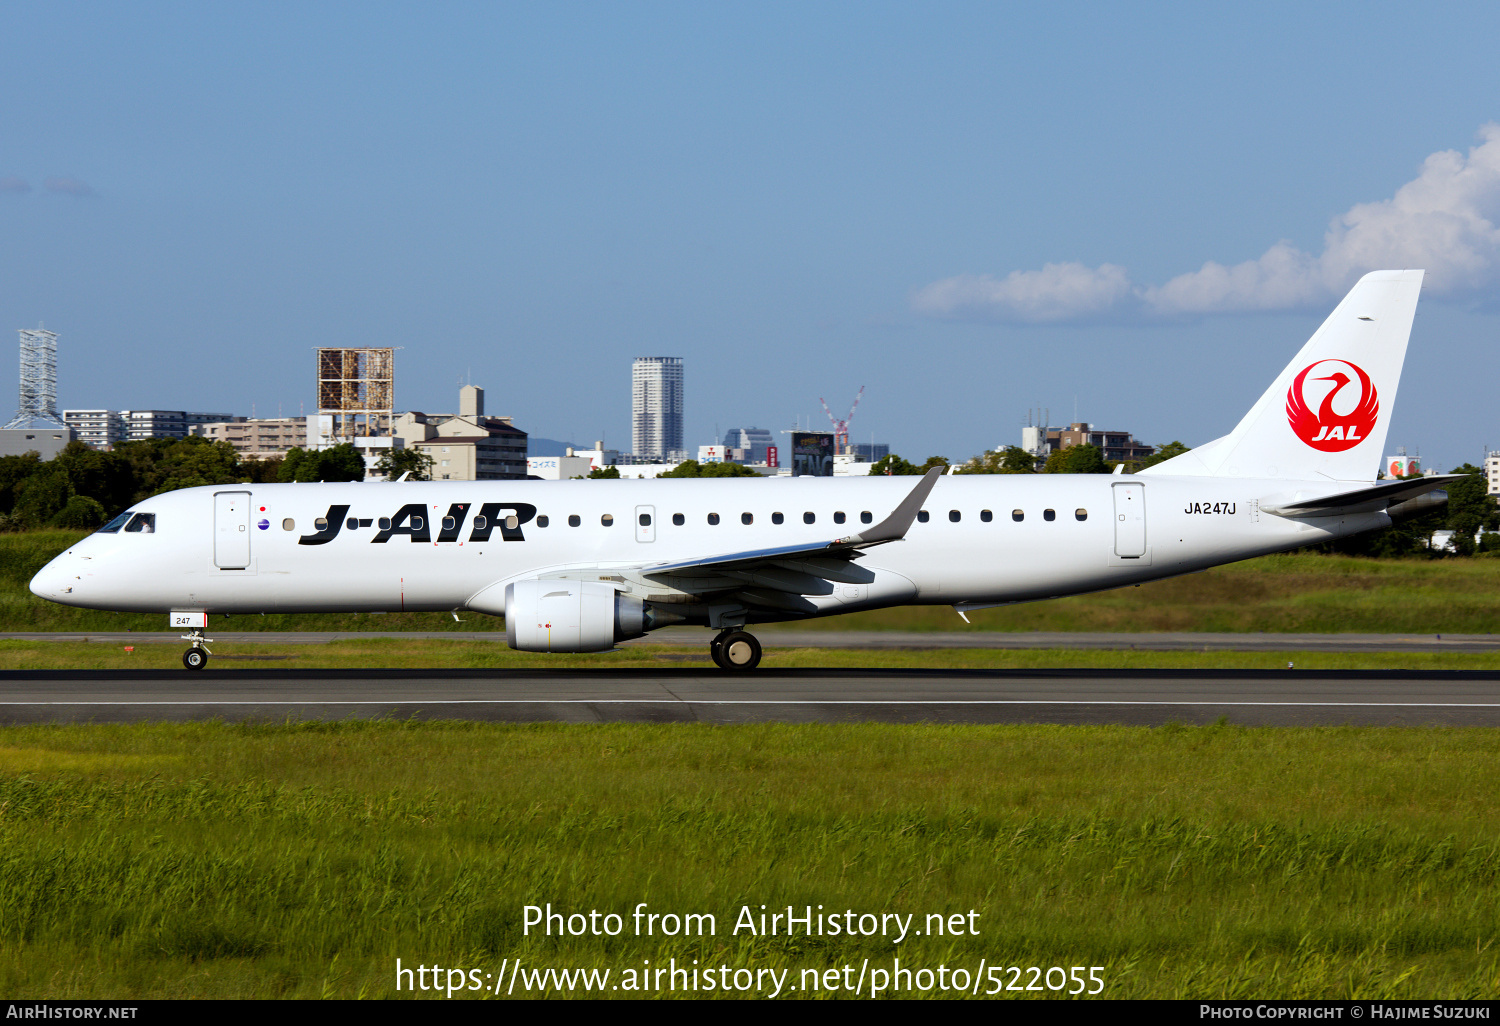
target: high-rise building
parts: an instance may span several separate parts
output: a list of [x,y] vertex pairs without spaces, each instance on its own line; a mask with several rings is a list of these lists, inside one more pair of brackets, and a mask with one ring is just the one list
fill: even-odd
[[645,456],[660,462],[685,458],[683,418],[683,361],[677,357],[647,357],[634,360],[632,371],[632,406],[633,448],[636,456]]
[[742,449],[746,451],[744,462],[753,463],[766,463],[766,449],[774,443],[770,430],[753,427],[731,429],[725,436],[722,444],[727,449]]

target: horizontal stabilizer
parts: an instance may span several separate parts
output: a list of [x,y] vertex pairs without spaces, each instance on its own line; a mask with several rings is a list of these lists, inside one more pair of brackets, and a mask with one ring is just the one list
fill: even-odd
[[1414,479],[1392,481],[1341,493],[1305,499],[1295,496],[1261,500],[1260,511],[1284,517],[1329,517],[1381,511],[1441,488],[1448,483],[1462,479],[1465,475],[1441,475]]

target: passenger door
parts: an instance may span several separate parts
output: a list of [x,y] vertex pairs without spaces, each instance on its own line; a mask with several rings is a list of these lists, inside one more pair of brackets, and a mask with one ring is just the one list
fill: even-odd
[[250,563],[250,550],[251,496],[249,492],[220,492],[214,494],[214,560],[217,567],[223,569],[246,569]]

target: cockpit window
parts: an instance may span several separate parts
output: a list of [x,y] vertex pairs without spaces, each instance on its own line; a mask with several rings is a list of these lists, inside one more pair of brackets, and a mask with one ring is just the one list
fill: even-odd
[[117,533],[131,518],[135,514],[132,510],[120,514],[98,529],[97,533]]
[[154,533],[155,521],[155,513],[137,513],[124,529],[125,533]]

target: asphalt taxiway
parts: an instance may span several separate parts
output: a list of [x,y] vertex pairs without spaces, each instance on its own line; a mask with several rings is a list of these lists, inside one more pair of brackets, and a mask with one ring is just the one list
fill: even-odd
[[1119,724],[1209,723],[1221,719],[1245,725],[1445,725],[1500,726],[1500,673],[1395,671],[985,670],[761,670],[740,674],[695,669],[543,670],[306,670],[250,668],[202,671],[0,671],[0,723],[288,720],[370,718],[460,719],[518,722],[914,722]]
[[[753,629],[765,648],[929,649],[950,648],[1009,649],[1089,649],[1166,651],[1464,652],[1500,652],[1500,634],[1216,633],[1192,632],[997,632],[983,631],[943,632],[806,630],[759,627]],[[237,631],[212,628],[207,632],[221,644],[309,644],[378,639],[506,643],[504,631],[411,632]],[[181,632],[22,632],[0,633],[0,640],[118,644],[181,643]],[[707,646],[715,632],[703,628],[668,627],[622,645]]]

